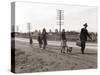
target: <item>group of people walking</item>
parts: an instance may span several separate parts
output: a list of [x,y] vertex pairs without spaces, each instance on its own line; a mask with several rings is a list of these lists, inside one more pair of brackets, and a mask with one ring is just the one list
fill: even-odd
[[[86,22],[83,26],[85,27],[81,29],[80,36],[80,45],[82,54],[84,54],[85,47],[86,45],[87,37],[89,37],[92,41],[92,39],[89,34],[87,28],[88,26]],[[38,39],[39,47],[43,49],[45,49],[47,45],[47,33],[45,27],[42,32],[42,34],[40,30],[38,34]],[[66,35],[65,30],[64,28],[61,33],[61,46],[62,50],[61,48],[61,53],[65,53],[65,49],[67,46],[66,42],[67,43]]]
[[47,33],[45,27],[42,32],[42,34],[40,30],[38,34],[38,40],[39,46],[41,49],[43,44],[43,49],[45,49],[47,45]]
[[[84,54],[85,49],[86,45],[87,37],[89,37],[92,41],[92,39],[89,34],[87,28],[88,27],[87,23],[83,24],[84,27],[82,28],[80,34],[80,39],[79,37],[80,41],[80,45],[82,54]],[[67,42],[65,31],[63,28],[61,35],[61,44],[62,46],[61,53],[65,53],[65,47],[67,46],[66,42]]]

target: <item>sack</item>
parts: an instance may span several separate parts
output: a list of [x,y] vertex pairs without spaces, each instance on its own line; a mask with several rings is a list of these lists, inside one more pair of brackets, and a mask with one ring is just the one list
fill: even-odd
[[76,45],[81,47],[81,42],[82,41],[78,40],[76,41]]

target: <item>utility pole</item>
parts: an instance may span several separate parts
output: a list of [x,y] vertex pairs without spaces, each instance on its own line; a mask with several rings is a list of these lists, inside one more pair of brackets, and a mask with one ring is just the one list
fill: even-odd
[[60,38],[61,40],[61,26],[64,25],[64,10],[57,10],[57,25],[59,25],[59,28]]

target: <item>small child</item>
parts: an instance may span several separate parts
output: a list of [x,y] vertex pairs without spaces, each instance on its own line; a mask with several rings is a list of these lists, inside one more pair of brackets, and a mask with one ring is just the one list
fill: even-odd
[[30,39],[30,45],[32,45],[33,41],[31,36]]

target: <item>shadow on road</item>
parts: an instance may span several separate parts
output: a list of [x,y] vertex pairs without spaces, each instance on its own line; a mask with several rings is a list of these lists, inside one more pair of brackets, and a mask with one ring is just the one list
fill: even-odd
[[[84,53],[84,55],[97,55],[97,53]],[[80,52],[76,52],[78,53],[68,53],[71,55],[78,55],[82,53]]]

